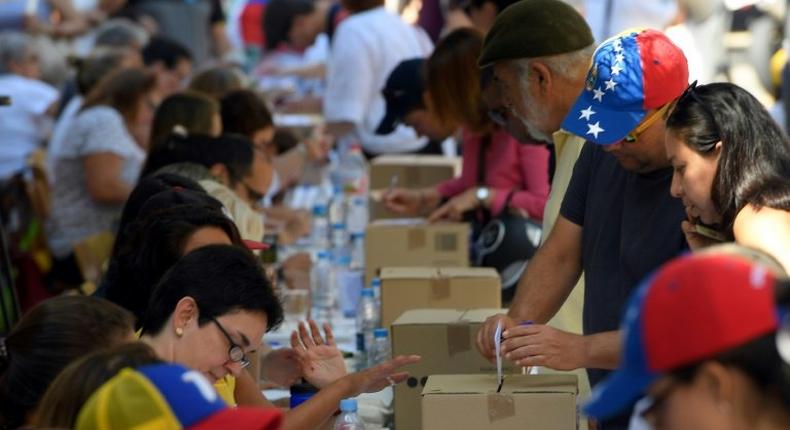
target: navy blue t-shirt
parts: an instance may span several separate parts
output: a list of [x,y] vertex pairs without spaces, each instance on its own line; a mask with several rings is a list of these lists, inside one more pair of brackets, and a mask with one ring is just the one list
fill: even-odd
[[[645,174],[630,172],[623,169],[615,157],[607,153],[598,145],[587,142],[581,151],[559,213],[570,221],[582,227],[582,260],[585,284],[583,327],[585,335],[617,330],[628,298],[642,280],[665,262],[685,252],[688,248],[680,226],[686,215],[681,201],[669,195],[673,170],[667,168]],[[588,369],[591,386],[598,384],[610,372],[598,369]]]

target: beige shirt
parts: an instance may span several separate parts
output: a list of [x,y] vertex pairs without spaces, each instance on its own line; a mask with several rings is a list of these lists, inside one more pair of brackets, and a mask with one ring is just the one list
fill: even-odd
[[[574,167],[577,159],[585,142],[583,138],[560,130],[552,135],[555,147],[556,163],[549,198],[544,209],[543,226],[543,242],[549,235],[559,214],[563,199],[571,179]],[[582,275],[571,293],[555,316],[550,320],[548,324],[560,330],[578,334],[582,334],[582,319],[584,296],[584,281]],[[571,373],[579,376],[579,399],[585,399],[589,398],[590,388],[585,369],[579,369]]]
[[232,190],[218,182],[211,180],[202,180],[198,183],[210,195],[221,202],[223,206],[227,209],[238,229],[242,239],[248,240],[261,241],[264,235],[264,229],[263,214],[254,210],[244,201],[235,194]]

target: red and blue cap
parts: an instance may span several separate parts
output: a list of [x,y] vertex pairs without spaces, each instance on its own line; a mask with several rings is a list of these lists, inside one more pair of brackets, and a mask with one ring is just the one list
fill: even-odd
[[687,60],[681,49],[671,42],[663,32],[650,29],[636,31],[628,31],[609,39],[598,47],[593,57],[593,63],[588,73],[584,89],[561,125],[563,129],[595,143],[605,145],[620,142],[643,121],[648,111],[659,108],[679,97],[687,89],[689,76]]
[[594,390],[590,401],[584,408],[586,414],[597,419],[609,418],[629,407],[659,378],[664,374],[711,358],[776,330],[779,324],[774,292],[777,279],[770,270],[740,257],[720,255],[691,255],[678,258],[666,264],[644,282],[630,299],[622,324],[624,344],[620,367]]

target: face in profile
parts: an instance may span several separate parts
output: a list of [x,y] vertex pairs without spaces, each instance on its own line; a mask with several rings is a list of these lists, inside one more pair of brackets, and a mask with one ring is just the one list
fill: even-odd
[[513,116],[521,122],[521,129],[526,129],[527,133],[532,139],[547,143],[552,143],[551,135],[555,130],[549,123],[548,107],[530,93],[529,77],[522,77],[518,67],[511,61],[496,63],[494,67],[495,84],[499,86],[499,90],[502,95],[501,103],[511,116]]
[[673,174],[671,190],[672,196],[681,199],[690,217],[697,218],[706,224],[715,225],[721,221],[721,216],[715,208],[711,198],[711,192],[718,165],[721,143],[717,144],[712,153],[703,155],[692,149],[686,144],[682,137],[670,130],[666,133],[665,148],[667,156],[673,168]]
[[419,136],[424,136],[432,140],[438,141],[443,140],[450,136],[452,132],[445,129],[437,117],[427,109],[421,108],[410,110],[403,118],[403,123],[413,128]]

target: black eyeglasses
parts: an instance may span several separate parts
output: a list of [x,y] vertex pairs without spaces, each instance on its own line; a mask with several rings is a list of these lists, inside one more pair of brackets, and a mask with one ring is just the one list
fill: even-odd
[[210,319],[218,328],[226,338],[229,342],[230,346],[228,353],[229,357],[232,362],[240,364],[241,368],[245,368],[249,367],[251,363],[246,357],[243,349],[240,345],[236,344],[225,329],[216,319],[212,317]]
[[698,104],[710,121],[713,126],[716,135],[714,140],[707,150],[711,150],[715,147],[715,143],[722,139],[722,133],[713,111],[700,97],[696,92],[698,81],[692,82],[677,100],[676,106],[681,103],[686,99],[690,97],[695,102]]

